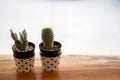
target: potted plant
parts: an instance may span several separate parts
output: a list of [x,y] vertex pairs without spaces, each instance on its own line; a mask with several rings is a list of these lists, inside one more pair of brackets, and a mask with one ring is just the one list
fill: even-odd
[[42,36],[41,34],[42,40],[42,41],[39,45],[41,59],[42,67],[43,70],[48,71],[57,71],[58,69],[59,62],[62,51],[61,53],[61,46],[62,46],[60,42],[56,41],[54,41],[54,36],[53,32],[51,28],[43,28],[42,31]]
[[11,36],[14,41],[14,45],[12,46],[13,54],[16,66],[17,71],[20,72],[24,72],[22,73],[27,72],[31,72],[33,70],[34,64],[34,58],[35,54],[34,49],[35,51],[35,47],[34,43],[30,42],[28,42],[27,37],[27,33],[25,29],[23,31],[19,33],[20,39],[18,39],[18,35],[11,30],[10,29],[11,33]]

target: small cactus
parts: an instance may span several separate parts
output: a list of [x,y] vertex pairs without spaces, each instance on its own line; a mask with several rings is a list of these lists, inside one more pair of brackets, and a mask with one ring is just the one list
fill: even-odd
[[24,29],[21,34],[21,32],[19,33],[20,37],[20,39],[18,39],[17,33],[15,33],[11,30],[10,29],[12,39],[15,41],[15,47],[20,51],[27,51],[28,49],[28,44],[27,37],[27,33],[25,29]]
[[43,28],[42,33],[42,39],[44,48],[49,50],[53,48],[54,42],[54,36],[53,32],[51,28]]

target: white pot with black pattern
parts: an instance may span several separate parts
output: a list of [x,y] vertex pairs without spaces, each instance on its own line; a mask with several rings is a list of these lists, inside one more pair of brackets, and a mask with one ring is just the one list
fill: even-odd
[[62,52],[61,51],[61,46],[62,46],[59,42],[55,41],[54,40],[54,45],[57,46],[53,49],[55,50],[47,50],[43,48],[43,44],[42,41],[39,45],[40,51],[41,61],[42,65],[42,69],[45,71],[57,71],[59,68],[60,61],[60,57]]
[[29,47],[31,47],[31,49],[30,50],[21,52],[22,51],[18,51],[14,49],[15,45],[12,46],[13,54],[16,66],[16,70],[19,72],[24,72],[22,73],[31,72],[34,68],[34,58],[35,54],[34,49],[35,51],[35,45],[33,43],[29,42],[28,43]]

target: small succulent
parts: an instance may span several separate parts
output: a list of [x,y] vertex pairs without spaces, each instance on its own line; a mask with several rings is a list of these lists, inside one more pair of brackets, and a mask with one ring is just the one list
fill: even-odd
[[15,33],[11,30],[13,29],[10,30],[12,39],[14,40],[16,49],[20,51],[27,51],[28,50],[28,46],[27,33],[25,29],[21,32],[19,32],[20,39],[18,39],[17,33]]
[[51,28],[43,28],[42,31],[42,40],[44,48],[49,50],[53,48],[54,42],[54,36],[53,32]]

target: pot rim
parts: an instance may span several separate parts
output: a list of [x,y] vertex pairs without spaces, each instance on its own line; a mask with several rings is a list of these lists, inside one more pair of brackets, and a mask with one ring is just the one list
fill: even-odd
[[39,48],[41,52],[40,53],[41,56],[50,57],[56,57],[60,55],[61,55],[62,51],[61,53],[61,48],[62,46],[60,42],[56,41],[54,41],[54,45],[57,45],[58,48],[53,50],[48,50],[43,48],[42,49],[43,43],[42,41],[39,45]]
[[[54,41],[54,45],[58,45],[56,46],[60,49],[62,46],[60,42],[56,41]],[[42,49],[43,43],[42,41],[39,45],[39,48],[46,51],[51,51],[43,48]],[[51,50],[54,51],[56,50]]]
[[29,45],[33,47],[31,50],[25,51],[20,51],[14,50],[14,44],[12,47],[13,52],[13,56],[17,58],[22,59],[33,57],[35,54],[34,50],[35,52],[35,44],[31,42],[28,42],[28,46]]

